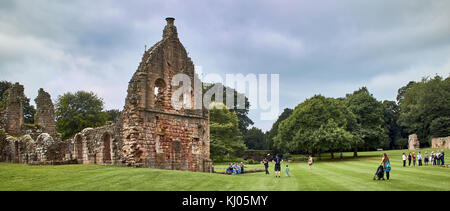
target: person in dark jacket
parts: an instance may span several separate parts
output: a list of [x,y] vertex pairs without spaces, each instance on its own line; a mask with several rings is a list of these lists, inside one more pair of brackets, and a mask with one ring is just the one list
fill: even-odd
[[269,161],[267,157],[265,159],[264,157],[263,163],[265,167],[266,174],[269,174],[268,167],[269,169]]

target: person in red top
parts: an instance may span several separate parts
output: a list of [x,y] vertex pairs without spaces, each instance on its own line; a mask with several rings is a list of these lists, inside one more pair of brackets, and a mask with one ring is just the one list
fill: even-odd
[[413,166],[415,166],[416,162],[416,155],[414,151],[412,155],[413,162]]

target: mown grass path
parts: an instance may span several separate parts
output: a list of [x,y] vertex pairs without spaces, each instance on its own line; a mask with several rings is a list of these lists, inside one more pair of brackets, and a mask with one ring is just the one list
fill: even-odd
[[[0,190],[76,190],[90,190],[94,191],[105,190],[124,190],[128,191],[139,190],[159,190],[164,191],[178,190],[182,191],[193,190],[206,191],[210,190],[217,191],[291,191],[298,190],[302,191],[311,190],[348,190],[352,191],[369,190],[377,191],[382,190],[450,190],[450,168],[445,168],[432,166],[410,167],[402,167],[401,154],[407,150],[398,150],[394,151],[386,151],[390,157],[392,166],[391,181],[374,181],[372,178],[381,159],[381,152],[362,152],[358,158],[351,158],[352,153],[344,153],[344,160],[331,160],[327,158],[315,163],[311,171],[305,162],[297,162],[289,163],[291,171],[291,177],[285,177],[283,165],[281,178],[275,178],[273,174],[273,163],[270,167],[271,175],[267,175],[263,172],[240,175],[227,175],[138,168],[129,168],[112,166],[90,165],[40,166],[31,166],[19,164],[0,163]],[[249,165],[248,168],[263,168],[263,165]],[[216,169],[223,170],[227,165],[217,165]],[[425,149],[421,152],[426,150],[430,153],[431,149]]]

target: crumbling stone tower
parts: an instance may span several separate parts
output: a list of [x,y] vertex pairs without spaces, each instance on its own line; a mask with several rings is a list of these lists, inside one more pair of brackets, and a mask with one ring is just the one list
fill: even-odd
[[6,91],[7,93],[5,112],[5,119],[6,123],[5,125],[5,129],[8,134],[15,135],[20,135],[22,126],[24,123],[24,119],[23,108],[22,103],[25,97],[24,94],[24,87],[18,83],[16,83]]
[[35,123],[40,125],[41,127],[42,125],[43,132],[46,133],[50,134],[51,136],[55,136],[57,132],[56,129],[55,115],[54,106],[52,102],[50,94],[46,92],[41,88],[42,89],[39,89],[37,98],[35,100],[36,106]]
[[[171,81],[175,74],[183,73],[191,79],[192,90],[194,90],[194,81],[195,77],[194,66],[185,49],[179,40],[177,30],[174,24],[174,18],[166,18],[167,23],[163,32],[163,39],[144,53],[141,63],[129,83],[127,96],[123,112],[123,119],[121,133],[123,144],[122,151],[126,165],[145,167],[192,171],[210,171],[211,165],[209,147],[209,114],[206,109],[186,109],[176,110],[171,104],[171,98],[174,91],[180,86],[172,86]],[[191,97],[192,102],[199,94],[192,91]]]

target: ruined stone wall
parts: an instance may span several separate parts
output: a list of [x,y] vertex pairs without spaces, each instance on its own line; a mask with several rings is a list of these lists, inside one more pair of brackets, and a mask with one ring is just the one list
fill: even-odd
[[[123,112],[123,122],[122,129],[124,162],[130,166],[138,166],[180,170],[199,171],[209,171],[211,163],[209,156],[209,113],[203,109],[177,110],[170,104],[173,93],[178,87],[171,84],[172,78],[179,73],[183,73],[189,77],[191,81],[192,90],[194,90],[195,79],[194,66],[185,49],[179,40],[176,28],[173,23],[174,19],[168,18],[163,34],[163,39],[147,51],[144,55],[141,63],[129,83],[128,92]],[[194,105],[194,91],[190,95],[191,105]]]
[[119,133],[119,129],[116,124],[95,128],[86,128],[81,132],[75,135],[73,140],[71,140],[72,145],[70,149],[72,152],[73,157],[72,158],[77,160],[77,163],[84,164],[112,164],[121,165],[122,156],[121,149],[123,146]]
[[70,159],[70,152],[68,147],[68,143],[53,139],[50,135],[46,133],[42,133],[35,139],[32,138],[30,134],[19,136],[21,137],[16,137],[8,135],[0,141],[0,161],[5,162],[11,162],[18,163],[31,164],[35,162],[40,163],[46,162],[63,161]]
[[420,148],[420,144],[417,134],[411,134],[409,137],[408,144],[409,142],[408,149],[411,150],[416,150]]
[[39,124],[42,128],[43,132],[50,134],[52,136],[56,136],[57,131],[56,130],[56,126],[55,115],[54,106],[52,102],[50,94],[46,92],[41,88],[42,89],[39,89],[37,98],[35,100],[36,105],[35,124]]
[[15,135],[21,135],[21,128],[24,122],[23,113],[23,109],[22,102],[25,98],[24,93],[24,87],[18,83],[16,83],[6,91],[7,96],[5,100],[4,120],[4,124],[5,130],[8,134]]
[[450,136],[446,137],[434,138],[432,140],[432,148],[443,148],[450,149]]

